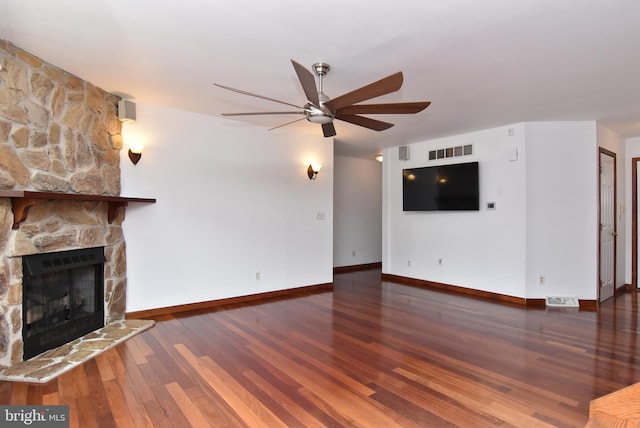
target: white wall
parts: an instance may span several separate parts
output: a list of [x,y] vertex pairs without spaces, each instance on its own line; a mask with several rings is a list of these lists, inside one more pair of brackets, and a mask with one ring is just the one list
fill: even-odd
[[[463,287],[522,297],[525,291],[525,177],[524,124],[519,124],[409,145],[410,160],[404,161],[398,160],[398,148],[387,149],[384,154],[383,190],[383,272],[408,277],[439,282]],[[472,212],[402,212],[402,169],[478,160],[480,172],[480,210]],[[428,161],[428,150],[458,146],[473,144],[474,155]],[[519,160],[509,162],[508,153],[517,149]],[[496,210],[487,210],[486,205],[490,200],[496,203]],[[442,265],[437,264],[442,258]]]
[[[383,272],[524,298],[541,298],[548,295],[572,295],[584,299],[595,299],[597,295],[597,151],[595,122],[539,122],[513,125],[409,145],[411,157],[410,161],[398,161],[398,148],[386,149],[383,176]],[[479,212],[402,212],[402,189],[401,170],[405,168],[478,160],[480,165],[480,186],[481,208]],[[429,150],[473,143],[475,155],[434,161],[427,160]],[[508,155],[515,149],[518,153],[518,161],[508,161]],[[485,209],[488,201],[496,201],[496,211]],[[541,286],[538,281],[540,275],[545,275],[545,284]]]
[[335,156],[334,161],[334,232],[333,259],[334,267],[349,266],[381,262],[382,194],[382,166],[378,161],[351,157]]
[[[270,132],[263,128],[209,116],[149,105],[137,104],[137,123],[124,126],[125,147],[129,138],[140,138],[146,142],[141,162],[133,166],[122,149],[122,196],[157,197],[157,204],[129,204],[123,225],[127,246],[127,312],[247,295],[264,292],[332,282],[333,141],[322,138],[297,135],[285,130]],[[306,169],[311,161],[321,163],[324,167],[315,181],[308,180]]]
[[[597,299],[597,267],[598,259],[597,248],[598,170],[597,165],[596,122],[536,122],[526,124],[527,154],[527,291],[526,298],[538,298],[548,296],[576,296],[583,299]],[[539,276],[545,276],[545,285],[537,283]]]

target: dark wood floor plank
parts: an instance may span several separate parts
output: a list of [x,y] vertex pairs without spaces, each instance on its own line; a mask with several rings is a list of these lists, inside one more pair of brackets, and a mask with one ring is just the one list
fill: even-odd
[[183,389],[180,386],[177,382],[173,382],[166,385],[166,387],[170,394],[176,402],[181,411],[192,427],[203,428],[211,426],[205,417]]
[[[317,359],[314,354],[310,354],[300,351],[298,344],[292,345],[284,338],[277,337],[273,332],[265,332],[261,337],[254,337],[244,332],[242,327],[233,325],[229,323],[225,323],[228,329],[234,332],[238,335],[242,335],[249,341],[256,343],[261,343],[268,341],[271,346],[280,350],[294,360],[299,361],[314,370],[321,373],[326,377],[330,377],[341,383],[351,390],[358,394],[365,396],[372,395],[374,391],[362,384],[356,381],[349,376],[337,369]],[[290,335],[284,333],[284,336],[290,337]]]
[[[170,378],[160,359],[153,358],[155,355],[148,357],[148,363],[139,365],[143,377],[143,381],[148,384],[154,397],[150,403],[145,403],[145,406],[150,405],[154,407],[159,406],[163,414],[153,415],[160,420],[162,424],[166,422],[170,425],[181,426],[189,426],[187,420],[176,402],[171,396],[169,392],[166,388],[166,381]],[[158,423],[158,419],[153,419],[154,426]]]
[[[81,396],[76,398],[72,399],[75,403],[74,411],[73,413],[77,415],[78,427],[83,428],[112,428],[116,426],[114,420],[101,420],[93,416],[91,411],[93,403],[90,397],[86,396]],[[66,401],[66,398],[60,398]]]
[[95,359],[101,379],[104,382],[116,379],[116,377],[113,371],[108,357],[105,353],[101,353],[95,357]]
[[198,367],[201,374],[210,384],[212,388],[219,392],[225,400],[236,412],[248,426],[258,426],[262,424],[270,427],[285,426],[282,422],[273,415],[273,413],[249,394],[243,388],[239,386],[236,380],[232,378],[209,357],[204,357],[198,358],[185,347],[181,345],[177,345],[176,347],[184,358],[191,363],[194,367]]
[[138,424],[142,421],[136,418],[137,414],[132,412],[139,409],[139,407],[135,406],[135,403],[127,402],[118,384],[114,379],[103,383],[106,394],[106,398],[105,403],[108,404],[111,410],[117,426],[145,426]]
[[252,371],[248,371],[243,374],[263,391],[276,400],[283,409],[284,407],[297,422],[296,424],[290,423],[292,422],[287,423],[288,426],[299,425],[307,427],[321,427],[323,425],[305,409],[284,392],[276,387],[271,383],[261,377],[256,373]]
[[[386,375],[377,381],[385,387],[377,387],[377,392],[374,398],[378,400],[382,400],[381,396],[392,394],[397,398],[416,407],[422,406],[425,402],[429,403],[428,414],[441,420],[440,424],[446,421],[456,426],[471,424],[479,426],[488,426],[500,425],[506,422],[495,415],[491,408],[493,402],[478,404],[482,401],[482,394],[474,393],[457,393],[444,387],[440,384],[418,376],[414,376],[398,370],[399,376]],[[421,417],[418,412],[415,417]]]
[[22,383],[16,383],[12,385],[13,387],[10,396],[10,400],[7,404],[12,404],[21,405],[30,404],[27,399],[28,395],[28,384]]
[[[60,401],[52,404],[63,404],[69,406],[69,424],[70,428],[81,428],[82,426],[80,424],[78,406],[75,400],[71,399],[65,399],[64,401]],[[50,382],[51,383],[55,383],[55,380]]]
[[[135,389],[131,387],[131,383],[129,379],[125,377],[112,380],[105,383],[113,383],[109,389],[114,394],[121,395],[123,401],[126,406],[126,410],[134,422],[133,426],[140,427],[152,428],[153,424],[140,397]],[[119,404],[121,402],[119,397],[114,400]],[[113,412],[120,417],[119,412]],[[110,393],[110,402],[113,400]],[[118,390],[115,390],[117,384]]]
[[[403,397],[390,391],[386,388],[376,386],[376,393],[372,398],[381,403],[386,407],[394,409],[398,414],[403,415],[420,426],[444,428],[453,428],[458,427],[450,417],[444,418],[437,416],[438,410],[433,411],[437,404],[430,400],[431,405],[428,410],[405,398],[407,394],[404,384],[398,389],[402,391]],[[477,424],[472,417],[468,417],[464,424],[473,424],[486,427],[493,426],[499,426],[503,424],[503,421],[499,421],[495,424],[483,423],[485,424]]]
[[365,426],[373,426],[374,422],[382,426],[395,426],[396,424],[390,415],[378,406],[374,405],[373,400],[367,400],[368,394],[364,395],[357,390],[351,389],[352,385],[346,385],[339,380],[333,378],[313,367],[309,367],[301,361],[299,362],[291,358],[286,354],[258,343],[247,346],[257,357],[266,358],[283,372],[287,372],[306,389],[321,399],[339,415],[364,422]]
[[160,316],[155,326],[44,385],[0,382],[0,404],[69,404],[71,427],[178,427],[199,426],[376,427],[446,426],[501,427],[578,427],[586,425],[590,401],[640,380],[640,325],[638,293],[626,293],[606,302],[596,311],[527,309],[512,305],[381,281],[379,269],[338,274],[334,279],[334,291]]
[[102,425],[111,424],[119,420],[130,421],[128,408],[124,405],[118,394],[114,394],[114,390],[108,381],[103,384],[96,361],[92,359],[78,368],[78,375],[82,376],[82,370],[84,370],[84,375],[88,389],[87,395],[93,403],[92,408],[96,418]]
[[[35,402],[41,402],[44,400],[43,396],[44,392],[44,388],[40,385],[36,387],[29,388],[27,392],[27,401],[28,403]],[[2,403],[1,399],[0,403]]]

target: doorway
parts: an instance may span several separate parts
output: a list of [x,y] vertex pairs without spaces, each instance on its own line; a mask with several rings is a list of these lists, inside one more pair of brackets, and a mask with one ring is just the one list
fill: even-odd
[[599,267],[599,278],[598,301],[602,302],[612,297],[615,293],[616,275],[616,244],[617,240],[616,217],[616,154],[600,147],[599,152]]
[[638,259],[639,255],[638,248],[638,229],[637,225],[638,219],[638,204],[639,200],[638,196],[638,192],[640,188],[638,181],[638,163],[640,162],[640,158],[636,157],[631,159],[631,169],[632,173],[631,184],[632,188],[631,195],[632,212],[631,225],[631,238],[632,242],[631,247],[632,255],[631,259],[632,267],[632,277],[631,275],[632,287],[634,290],[638,288]]

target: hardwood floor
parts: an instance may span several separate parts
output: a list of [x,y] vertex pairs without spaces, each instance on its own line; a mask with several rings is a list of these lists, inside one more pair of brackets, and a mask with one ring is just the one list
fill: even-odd
[[380,281],[380,270],[336,274],[334,291],[246,306],[161,316],[156,326],[43,386],[0,382],[0,402],[4,404],[69,404],[72,427],[279,427],[359,426],[364,427],[491,427],[585,426],[590,400],[639,381],[637,293],[629,293],[605,303],[598,312],[522,308]]

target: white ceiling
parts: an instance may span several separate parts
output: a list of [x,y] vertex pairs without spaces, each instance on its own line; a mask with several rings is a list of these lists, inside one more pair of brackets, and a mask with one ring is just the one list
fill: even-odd
[[[0,15],[0,37],[108,91],[124,95],[137,102],[157,104],[214,116],[227,112],[283,110],[283,105],[213,87],[214,82],[300,105],[304,104],[304,96],[290,60],[309,66],[320,60],[332,66],[324,82],[324,93],[333,98],[398,71],[404,72],[404,84],[400,91],[378,98],[373,102],[432,101],[430,108],[415,115],[380,115],[371,117],[397,124],[389,130],[377,132],[336,120],[336,154],[368,156],[388,147],[523,121],[556,120],[598,120],[627,137],[640,135],[640,0],[395,0],[329,0],[317,1],[281,0],[2,0]],[[232,124],[257,124],[272,133],[299,132],[321,135],[321,126],[303,121],[271,131],[267,129],[298,118],[280,115],[223,119]]]

